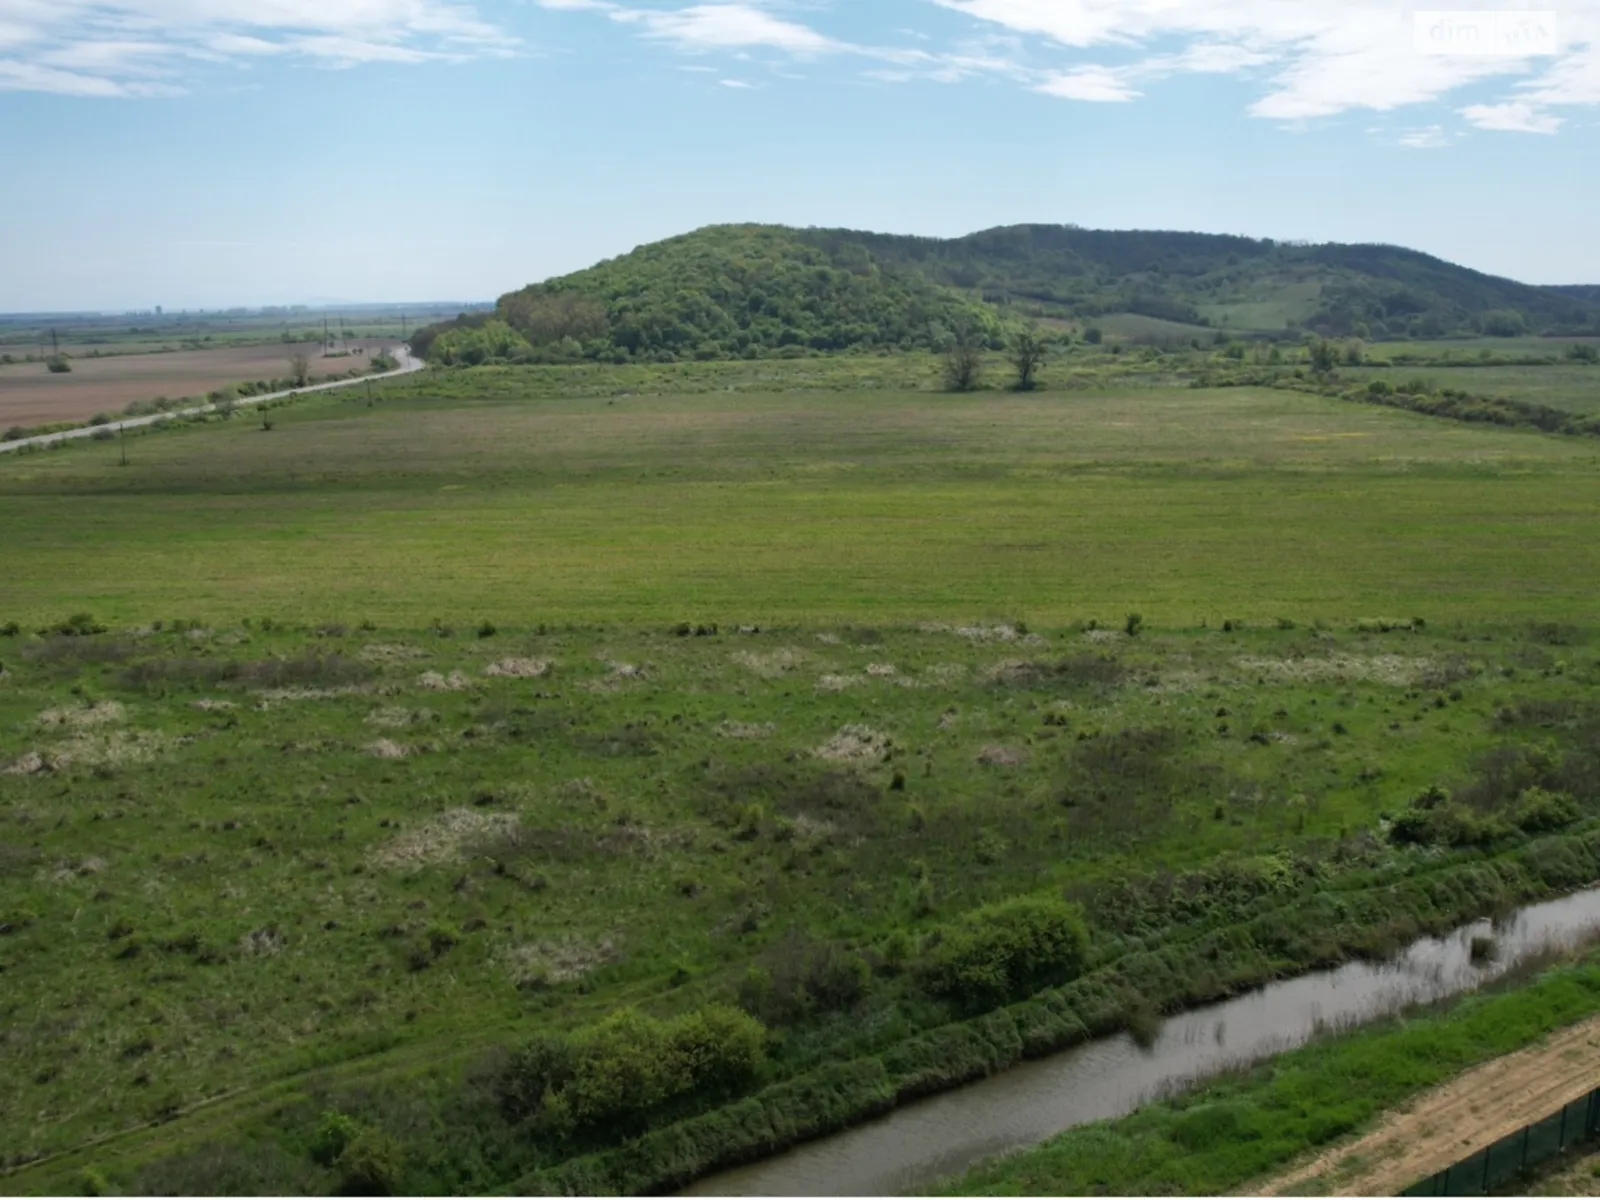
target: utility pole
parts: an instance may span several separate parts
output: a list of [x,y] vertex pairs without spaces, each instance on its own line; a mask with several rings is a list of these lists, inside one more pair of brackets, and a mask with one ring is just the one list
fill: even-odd
[[119,424],[119,445],[121,454],[120,465],[124,467],[128,466],[126,451],[126,420]]

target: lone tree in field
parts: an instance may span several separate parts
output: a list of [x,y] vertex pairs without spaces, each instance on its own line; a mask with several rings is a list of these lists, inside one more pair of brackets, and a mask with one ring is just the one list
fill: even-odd
[[308,385],[310,378],[310,356],[303,352],[297,352],[289,358],[290,375],[295,387],[303,387]]
[[1331,340],[1323,338],[1312,342],[1309,348],[1310,359],[1312,372],[1317,375],[1326,376],[1333,374],[1338,366],[1342,356],[1339,346]]
[[1036,328],[1029,327],[1017,334],[1011,349],[1011,361],[1016,373],[1015,390],[1020,391],[1032,391],[1037,385],[1037,375],[1047,358],[1047,344]]
[[953,341],[945,356],[945,380],[950,391],[967,392],[975,389],[980,381],[982,370],[982,346],[976,335],[970,329],[964,328],[956,333]]

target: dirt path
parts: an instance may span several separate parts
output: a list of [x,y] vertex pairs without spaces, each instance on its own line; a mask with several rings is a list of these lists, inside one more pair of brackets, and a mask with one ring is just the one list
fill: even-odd
[[1407,1108],[1388,1113],[1374,1130],[1352,1142],[1342,1144],[1260,1187],[1253,1195],[1347,1195],[1390,1196],[1584,1095],[1600,1082],[1600,1016],[1551,1035],[1543,1044],[1492,1060],[1415,1099]]

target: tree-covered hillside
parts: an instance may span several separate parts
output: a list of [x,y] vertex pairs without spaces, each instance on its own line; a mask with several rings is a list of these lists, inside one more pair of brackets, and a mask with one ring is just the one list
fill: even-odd
[[668,359],[737,357],[810,350],[927,347],[964,327],[986,339],[997,336],[1002,325],[994,307],[891,263],[881,262],[858,244],[820,245],[796,230],[765,226],[715,226],[650,245],[586,270],[502,296],[493,315],[464,319],[425,338],[427,356],[440,361],[479,361],[542,349],[563,357]]
[[953,240],[835,230],[738,225],[712,227],[649,245],[582,271],[506,294],[492,313],[472,314],[419,332],[413,346],[437,362],[715,359],[830,351],[937,347],[961,331],[994,344],[1007,324],[1037,317],[1079,324],[1121,312],[1235,333],[1385,338],[1600,332],[1600,297],[1590,289],[1536,287],[1476,272],[1415,251],[1380,245],[1303,244],[1199,233],[1087,230],[1069,226],[1024,225],[987,230]]

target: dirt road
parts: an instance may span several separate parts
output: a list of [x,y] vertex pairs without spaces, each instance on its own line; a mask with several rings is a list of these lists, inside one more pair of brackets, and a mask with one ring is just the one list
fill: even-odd
[[1362,1137],[1324,1152],[1313,1160],[1267,1182],[1254,1195],[1349,1195],[1390,1196],[1584,1095],[1600,1082],[1600,1020],[1599,1016],[1550,1036],[1544,1043],[1488,1062],[1417,1098],[1404,1109],[1387,1114],[1377,1128]]

